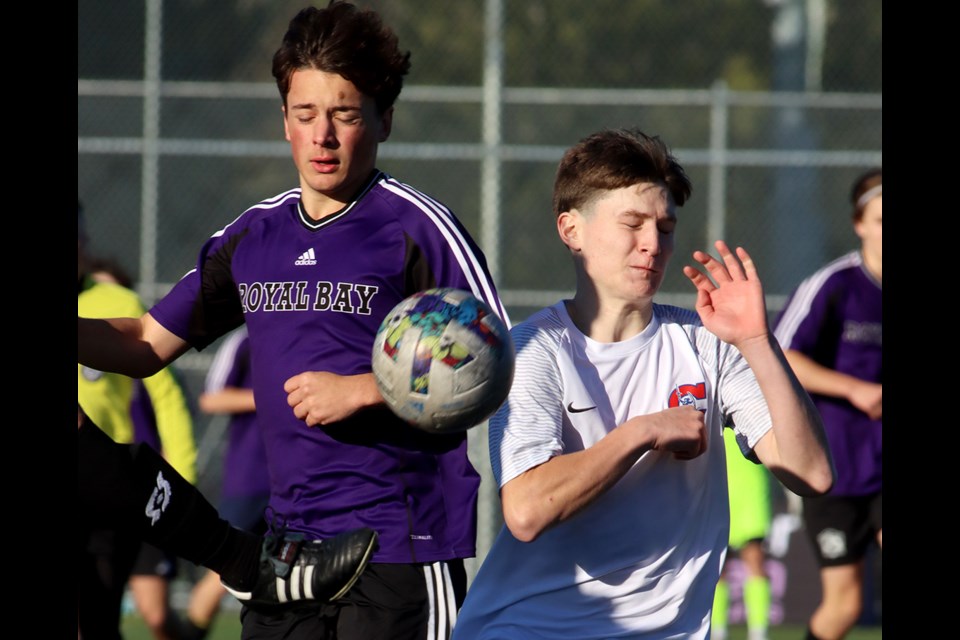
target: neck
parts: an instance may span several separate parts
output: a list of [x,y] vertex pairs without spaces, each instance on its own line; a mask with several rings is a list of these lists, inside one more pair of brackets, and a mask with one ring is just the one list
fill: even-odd
[[652,301],[648,300],[637,304],[597,304],[597,302],[578,293],[573,300],[566,301],[566,309],[576,327],[585,335],[598,342],[605,343],[619,342],[636,336],[648,326],[652,318]]
[[878,282],[882,282],[882,259],[873,256],[865,252],[862,252],[863,262],[864,266],[870,275],[874,277]]

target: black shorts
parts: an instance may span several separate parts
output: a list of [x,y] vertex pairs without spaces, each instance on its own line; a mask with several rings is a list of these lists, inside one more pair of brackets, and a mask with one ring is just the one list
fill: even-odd
[[370,564],[347,594],[333,603],[307,604],[274,612],[266,612],[244,607],[241,612],[242,639],[273,640],[370,640],[374,639],[407,640],[444,640],[450,637],[452,626],[466,593],[466,575],[462,560],[424,564]]
[[248,496],[225,498],[221,499],[218,509],[220,516],[235,527],[261,535],[267,532],[267,524],[264,513],[269,503],[269,494],[258,496]]
[[147,543],[143,543],[130,575],[141,576],[157,576],[170,580],[177,576],[177,560],[176,556]]
[[882,528],[882,492],[865,496],[825,496],[814,498],[803,498],[803,518],[806,532],[821,567],[839,566],[856,563],[863,559],[870,544],[876,540],[877,534]]

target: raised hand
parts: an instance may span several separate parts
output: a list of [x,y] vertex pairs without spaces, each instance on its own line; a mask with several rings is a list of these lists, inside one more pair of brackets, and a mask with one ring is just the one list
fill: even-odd
[[769,333],[763,290],[754,263],[745,249],[738,247],[735,255],[723,241],[716,241],[715,246],[722,259],[721,261],[701,251],[695,251],[692,257],[706,269],[707,274],[692,266],[685,266],[682,270],[698,290],[696,309],[706,328],[722,340],[738,347],[755,339],[766,339]]

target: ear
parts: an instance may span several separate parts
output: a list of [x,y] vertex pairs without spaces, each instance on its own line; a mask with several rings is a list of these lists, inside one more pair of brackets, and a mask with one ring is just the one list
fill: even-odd
[[561,240],[565,243],[572,252],[579,252],[581,248],[581,229],[583,222],[581,213],[575,209],[570,211],[560,213],[557,218],[557,230]]
[[285,140],[290,141],[291,139],[288,125],[287,116],[287,110],[285,104],[281,105],[283,117],[283,121],[285,136]]
[[854,231],[859,238],[863,241],[865,231],[864,230],[864,226],[862,217],[854,223],[853,227]]
[[379,142],[385,142],[388,138],[392,129],[392,117],[394,108],[390,107],[381,117],[380,125],[381,129],[380,131]]

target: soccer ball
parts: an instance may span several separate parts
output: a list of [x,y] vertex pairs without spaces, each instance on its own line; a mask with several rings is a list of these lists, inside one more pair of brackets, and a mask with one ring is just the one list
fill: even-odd
[[488,305],[467,291],[451,288],[436,288],[414,294],[396,305],[382,322],[375,338],[372,356],[372,369],[381,394],[392,411],[411,425],[431,433],[454,433],[466,430],[484,421],[496,411],[506,398],[513,380],[515,352],[512,340],[505,324]]

